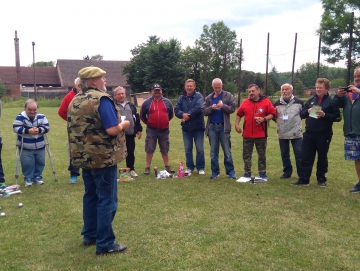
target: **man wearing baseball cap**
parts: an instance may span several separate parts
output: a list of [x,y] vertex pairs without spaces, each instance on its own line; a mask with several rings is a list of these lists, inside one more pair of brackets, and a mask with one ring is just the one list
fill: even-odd
[[120,112],[111,96],[106,93],[106,80],[104,76],[107,73],[100,68],[91,66],[81,69],[78,74],[81,79],[83,89],[82,93],[77,94],[69,105],[67,115],[71,162],[74,167],[82,168],[82,176],[84,181],[85,191],[83,199],[83,215],[84,225],[81,233],[83,236],[83,243],[85,246],[96,245],[96,255],[100,255],[118,253],[126,250],[126,246],[115,243],[115,235],[112,228],[112,222],[117,210],[117,164],[126,157],[126,148],[124,131],[128,128],[130,124],[127,120],[121,121]]
[[143,122],[147,125],[146,132],[145,148],[146,156],[146,167],[144,173],[146,175],[150,174],[150,169],[152,158],[156,148],[156,144],[158,140],[158,142],[162,158],[165,165],[165,170],[171,173],[176,173],[169,164],[169,159],[168,155],[169,149],[169,124],[174,115],[173,106],[170,100],[162,96],[162,87],[158,84],[154,84],[151,89],[152,97],[144,101],[140,109],[140,117]]

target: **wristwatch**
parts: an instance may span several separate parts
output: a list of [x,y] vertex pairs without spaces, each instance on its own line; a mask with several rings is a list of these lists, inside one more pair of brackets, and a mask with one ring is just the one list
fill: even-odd
[[264,122],[267,122],[267,120],[264,116]]

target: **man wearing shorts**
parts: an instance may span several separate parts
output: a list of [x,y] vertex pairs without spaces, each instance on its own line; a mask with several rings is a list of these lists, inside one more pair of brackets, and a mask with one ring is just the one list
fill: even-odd
[[173,106],[170,100],[162,96],[162,87],[158,84],[152,85],[151,91],[152,97],[144,101],[140,109],[140,117],[143,122],[147,125],[146,132],[145,146],[146,158],[146,167],[144,172],[145,176],[150,174],[150,168],[153,155],[156,149],[156,143],[158,142],[162,158],[165,166],[165,170],[171,173],[176,173],[169,164],[169,159],[168,155],[170,142],[169,139],[169,124],[174,115]]
[[354,72],[354,85],[348,86],[348,91],[345,90],[339,87],[337,93],[332,100],[332,104],[336,107],[343,108],[344,123],[343,127],[343,131],[345,138],[344,146],[345,152],[344,151],[345,159],[348,160],[355,161],[355,167],[359,182],[348,192],[352,193],[360,193],[360,123],[358,118],[360,114],[360,103],[359,99],[360,91],[360,68],[356,68]]

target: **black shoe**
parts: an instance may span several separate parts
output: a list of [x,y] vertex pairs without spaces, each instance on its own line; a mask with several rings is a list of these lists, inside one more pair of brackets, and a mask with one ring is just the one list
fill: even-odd
[[280,176],[280,179],[284,179],[291,178],[291,175],[284,174]]
[[298,180],[298,181],[291,183],[291,185],[298,186],[309,186],[309,183],[305,183]]
[[360,193],[360,180],[359,183],[355,185],[352,189],[349,190],[350,193]]
[[89,246],[96,245],[96,241],[95,240],[93,241],[83,241],[83,245],[85,246]]
[[104,252],[100,252],[96,251],[96,255],[105,255],[115,253],[119,253],[125,251],[127,248],[128,247],[124,245],[120,245],[116,244],[113,248],[109,250]]
[[321,177],[317,179],[318,185],[320,187],[326,187],[326,183],[327,179],[326,177]]

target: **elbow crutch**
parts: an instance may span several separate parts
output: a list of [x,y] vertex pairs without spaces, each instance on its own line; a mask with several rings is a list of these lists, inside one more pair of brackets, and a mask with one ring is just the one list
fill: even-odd
[[16,148],[15,152],[16,156],[16,165],[15,172],[16,186],[18,183],[19,171],[20,163],[20,159],[23,148],[23,137],[20,138],[22,138],[21,141],[21,146],[17,146],[17,136],[16,138],[16,142],[15,146]]
[[55,169],[51,153],[50,147],[47,136],[48,135],[44,134],[45,144],[46,150],[49,156],[50,164],[51,162],[52,171],[54,175],[54,181],[57,182],[58,182],[56,175]]

